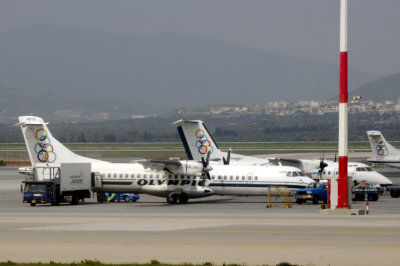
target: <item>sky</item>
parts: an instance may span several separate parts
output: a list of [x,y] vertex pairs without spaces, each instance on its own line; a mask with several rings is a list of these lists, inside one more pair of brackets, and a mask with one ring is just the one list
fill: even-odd
[[[338,64],[339,56],[339,0],[191,0],[70,0],[66,1],[52,0],[1,0],[0,5],[0,32],[6,32],[17,28],[35,24],[46,24],[90,29],[121,34],[153,34],[165,32],[173,32],[217,39],[232,42],[246,47],[305,58],[325,61]],[[349,0],[349,35],[348,44],[350,68],[376,75],[385,76],[400,72],[400,0]]]

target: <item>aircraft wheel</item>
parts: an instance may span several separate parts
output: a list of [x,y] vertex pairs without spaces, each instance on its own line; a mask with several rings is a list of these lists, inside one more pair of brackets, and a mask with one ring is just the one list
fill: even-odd
[[183,193],[179,195],[179,202],[182,203],[187,203],[189,199],[189,196],[185,193]]
[[167,196],[167,202],[170,204],[176,204],[178,200],[178,195],[174,194]]

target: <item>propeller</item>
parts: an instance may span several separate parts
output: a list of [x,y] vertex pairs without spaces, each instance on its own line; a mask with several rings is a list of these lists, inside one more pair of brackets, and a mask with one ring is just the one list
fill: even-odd
[[230,161],[231,149],[231,147],[228,152],[227,159],[224,158],[226,157],[223,157],[223,161],[224,165],[229,165]]
[[202,177],[203,185],[204,188],[205,184],[206,179],[212,180],[211,179],[209,172],[210,171],[213,169],[210,165],[209,167],[210,152],[210,150],[207,154],[207,156],[205,160],[203,156],[201,159],[203,166]]
[[323,156],[320,161],[319,169],[318,173],[319,173],[321,177],[322,175],[322,171],[323,173],[324,168],[328,166],[328,164],[324,162],[324,156]]

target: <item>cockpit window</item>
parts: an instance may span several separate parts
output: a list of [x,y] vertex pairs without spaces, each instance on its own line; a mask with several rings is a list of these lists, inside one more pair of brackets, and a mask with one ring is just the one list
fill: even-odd
[[287,172],[286,176],[291,177],[292,176],[292,172]]
[[357,172],[361,172],[364,171],[364,168],[360,167],[357,167],[356,170]]
[[365,167],[366,170],[370,172],[375,171],[373,169],[369,167]]
[[293,172],[292,176],[294,177],[299,175],[298,174],[297,172]]
[[302,172],[298,172],[298,175],[301,176],[307,176]]

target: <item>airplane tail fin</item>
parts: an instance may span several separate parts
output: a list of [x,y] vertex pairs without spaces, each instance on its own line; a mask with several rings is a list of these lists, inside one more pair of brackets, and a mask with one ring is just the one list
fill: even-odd
[[380,131],[367,131],[367,133],[369,140],[374,156],[376,159],[388,157],[396,156],[400,155],[400,151],[398,150],[394,147],[388,142],[385,139]]
[[58,164],[66,162],[91,162],[96,160],[80,156],[74,153],[53,137],[45,122],[42,118],[33,116],[19,116],[19,124],[21,128],[32,166],[38,163]]
[[227,153],[220,150],[205,126],[202,121],[198,120],[180,120],[173,123],[174,124],[179,124],[178,128],[177,128],[189,160],[201,160],[202,156],[205,159],[209,151],[211,160],[215,159],[222,160],[222,158],[226,157]]

